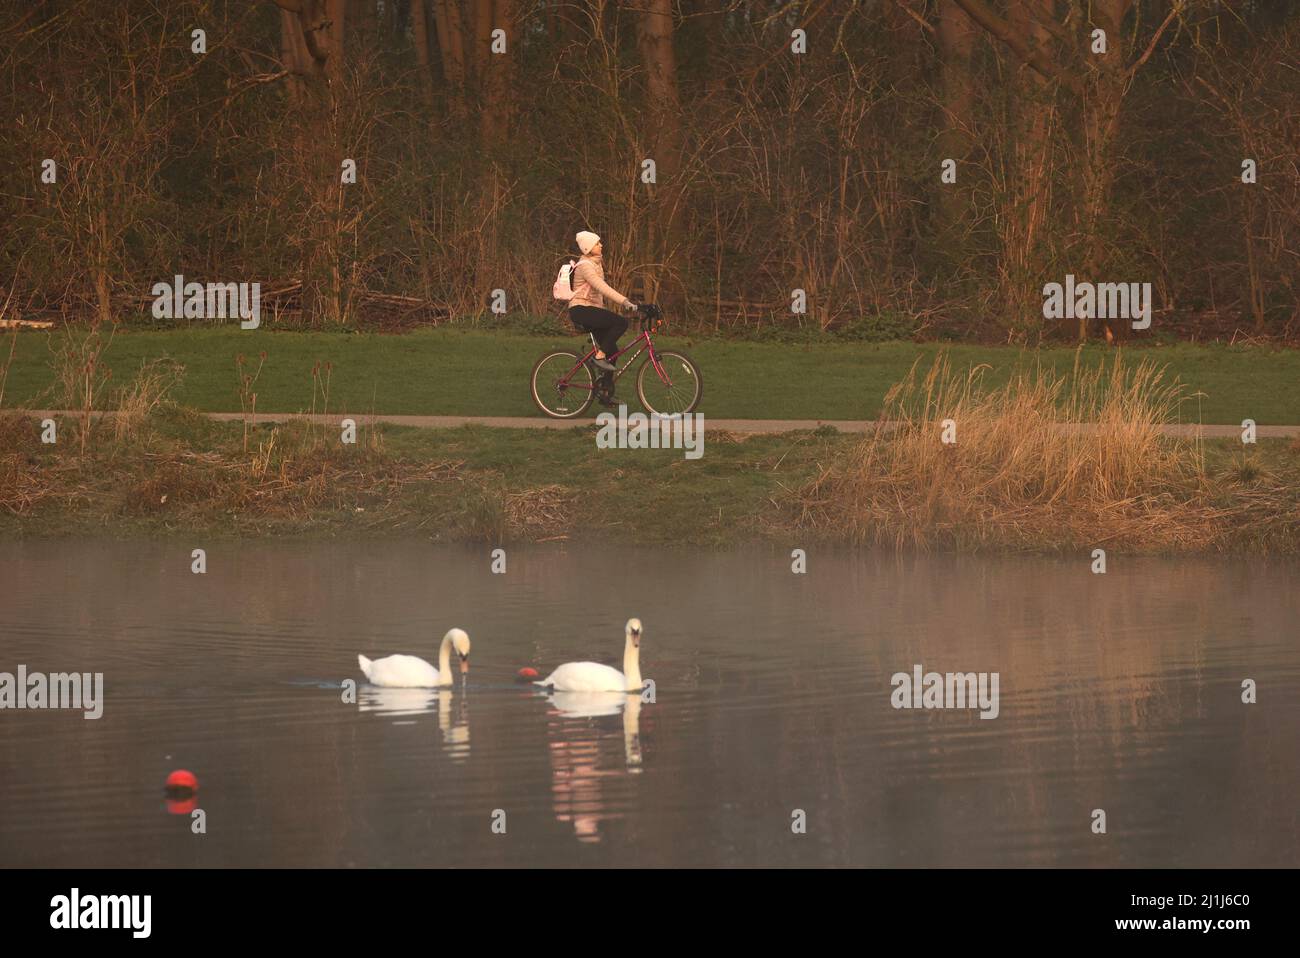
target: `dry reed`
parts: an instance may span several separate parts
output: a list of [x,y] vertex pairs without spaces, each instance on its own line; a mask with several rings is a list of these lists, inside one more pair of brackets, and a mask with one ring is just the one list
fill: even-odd
[[[1147,551],[1182,551],[1215,536],[1228,512],[1209,504],[1199,446],[1192,440],[1163,437],[1158,427],[1175,419],[1182,388],[1151,362],[1126,367],[1122,357],[1089,369],[1078,360],[1068,376],[1040,367],[1019,371],[1002,387],[985,385],[985,366],[956,374],[943,354],[920,379],[916,367],[887,394],[883,417],[893,428],[863,441],[846,459],[828,467],[802,490],[800,526],[836,533],[851,541],[921,548],[935,547],[1021,549],[1108,547]],[[943,421],[951,419],[956,442],[943,443]]]

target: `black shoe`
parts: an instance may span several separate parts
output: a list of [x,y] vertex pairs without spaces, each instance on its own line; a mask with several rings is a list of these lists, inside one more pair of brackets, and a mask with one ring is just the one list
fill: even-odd
[[612,375],[608,373],[604,373],[597,380],[595,384],[595,393],[596,397],[601,404],[607,407],[612,407],[615,405],[614,398],[614,384]]
[[610,372],[616,371],[617,367],[606,359],[594,358],[594,357],[589,361],[598,368]]

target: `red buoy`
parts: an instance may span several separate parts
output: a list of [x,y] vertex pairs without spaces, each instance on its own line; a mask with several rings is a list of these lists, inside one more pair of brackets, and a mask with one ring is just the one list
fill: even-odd
[[519,670],[517,674],[519,681],[531,681],[539,677],[539,673],[536,669],[529,667],[524,667]]
[[168,775],[165,786],[165,790],[170,793],[188,793],[197,791],[198,785],[195,775],[187,770],[182,769],[173,771]]
[[190,792],[189,797],[183,798],[168,798],[166,801],[166,807],[169,814],[176,815],[190,815],[197,807],[197,798]]

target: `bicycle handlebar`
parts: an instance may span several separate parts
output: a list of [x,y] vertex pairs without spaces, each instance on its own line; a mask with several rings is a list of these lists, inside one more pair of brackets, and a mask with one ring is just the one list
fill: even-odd
[[655,304],[649,303],[640,305],[637,311],[637,315],[641,319],[643,326],[661,325],[663,321],[663,310]]

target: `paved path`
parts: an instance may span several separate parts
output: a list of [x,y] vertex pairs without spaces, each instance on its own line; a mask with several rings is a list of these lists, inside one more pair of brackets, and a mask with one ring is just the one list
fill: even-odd
[[[553,420],[541,416],[521,417],[423,416],[407,415],[373,415],[350,413],[319,415],[259,412],[255,420],[260,423],[303,419],[322,424],[337,424],[344,418],[353,418],[359,426],[375,422],[425,428],[451,428],[474,425],[502,428],[544,429],[568,429],[595,425],[594,417],[576,420]],[[723,419],[706,416],[703,424],[709,430],[761,434],[815,429],[821,426],[830,426],[845,433],[864,433],[891,428],[891,424],[872,420],[815,420]],[[1165,435],[1191,437],[1198,433],[1207,438],[1240,438],[1241,425],[1220,425],[1168,424],[1161,429]],[[1300,437],[1300,425],[1258,425],[1258,438],[1281,438]],[[242,413],[214,412],[205,414],[212,419],[222,421],[242,421]],[[79,412],[41,410],[28,413],[41,419],[53,415],[76,417]],[[115,414],[95,412],[95,416]]]

